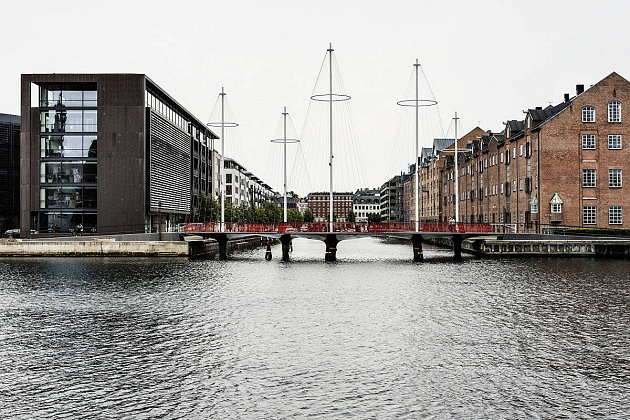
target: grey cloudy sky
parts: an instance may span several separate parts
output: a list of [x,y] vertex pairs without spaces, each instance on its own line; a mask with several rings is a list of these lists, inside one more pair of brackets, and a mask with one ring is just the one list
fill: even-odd
[[[329,41],[333,42],[347,91],[353,98],[347,119],[352,122],[352,144],[339,131],[339,161],[338,190],[362,186],[378,186],[411,161],[410,111],[395,107],[395,101],[411,94],[408,83],[413,61],[418,56],[436,94],[445,131],[455,110],[462,116],[460,133],[477,126],[498,131],[505,119],[522,118],[522,109],[561,101],[563,92],[574,93],[575,83],[594,84],[613,70],[628,78],[630,33],[627,28],[630,3],[622,1],[388,1],[201,1],[65,1],[61,2],[41,1],[3,2],[0,35],[4,42],[0,71],[0,113],[19,113],[19,77],[20,73],[71,72],[121,72],[146,73],[202,120],[207,120],[221,83],[227,88],[231,109],[241,125],[228,139],[228,153],[280,189],[279,148],[266,141],[276,135],[282,105],[287,105],[301,133],[313,84]],[[319,138],[305,138],[300,150],[308,164],[308,175],[301,164],[291,164],[293,184],[300,192],[327,187],[324,104],[316,104],[307,124],[320,127]],[[422,134],[422,144],[428,146],[431,138],[440,132]],[[356,151],[354,161],[347,156]]]

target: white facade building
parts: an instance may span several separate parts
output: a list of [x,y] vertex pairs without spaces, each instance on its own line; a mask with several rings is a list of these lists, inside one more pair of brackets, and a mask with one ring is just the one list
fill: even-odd
[[353,210],[357,222],[367,222],[370,214],[377,215],[380,217],[380,192],[375,189],[365,189],[357,190],[353,197]]

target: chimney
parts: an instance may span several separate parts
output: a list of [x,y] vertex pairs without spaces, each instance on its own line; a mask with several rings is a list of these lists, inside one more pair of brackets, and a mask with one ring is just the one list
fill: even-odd
[[576,87],[576,95],[579,95],[583,93],[584,91],[584,85],[582,84],[577,84]]
[[564,96],[564,102],[567,103],[568,103],[570,99],[570,95],[567,93],[565,93]]

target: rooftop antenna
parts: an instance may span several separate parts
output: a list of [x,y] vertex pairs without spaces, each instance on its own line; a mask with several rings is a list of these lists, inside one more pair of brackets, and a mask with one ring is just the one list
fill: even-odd
[[269,140],[273,143],[283,143],[283,186],[284,192],[283,219],[286,224],[288,220],[287,212],[288,214],[287,191],[287,143],[299,143],[299,140],[295,138],[287,138],[287,121],[288,113],[285,106],[282,113],[283,117],[283,138],[279,139],[275,139]]
[[330,130],[329,135],[329,176],[330,180],[329,203],[329,231],[333,233],[333,223],[334,219],[333,212],[333,143],[333,102],[346,101],[352,98],[349,95],[333,93],[333,79],[332,68],[333,52],[332,43],[330,43],[327,52],[329,64],[329,93],[325,94],[316,94],[311,96],[311,100],[325,102],[329,102],[329,126]]
[[233,122],[229,122],[225,121],[225,98],[226,94],[222,85],[219,95],[221,99],[221,122],[211,122],[207,123],[207,126],[212,127],[221,127],[221,154],[220,165],[218,173],[219,181],[220,209],[220,232],[225,232],[225,179],[224,170],[225,148],[225,128],[231,128],[236,127],[240,124]]
[[415,231],[419,232],[419,169],[418,165],[419,147],[419,108],[437,105],[437,101],[430,99],[423,99],[419,98],[419,73],[420,65],[417,58],[415,64],[413,64],[415,72],[415,99],[399,100],[396,105],[415,108],[415,155],[413,160],[415,167],[415,180],[414,182],[415,186],[414,190],[415,202]]

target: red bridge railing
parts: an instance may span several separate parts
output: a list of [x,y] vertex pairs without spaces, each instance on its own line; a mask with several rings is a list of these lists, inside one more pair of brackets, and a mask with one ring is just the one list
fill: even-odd
[[[232,233],[295,233],[306,232],[310,233],[329,232],[329,223],[325,222],[303,223],[253,223],[225,222],[223,232]],[[361,222],[335,222],[333,226],[333,232],[346,233],[380,233],[415,232],[416,228],[415,222],[383,222],[379,223]],[[463,223],[446,223],[430,222],[428,223],[419,223],[419,232],[484,233],[492,232],[491,224]],[[206,223],[187,223],[184,227],[184,233],[199,233],[222,232],[219,222],[208,222]]]

